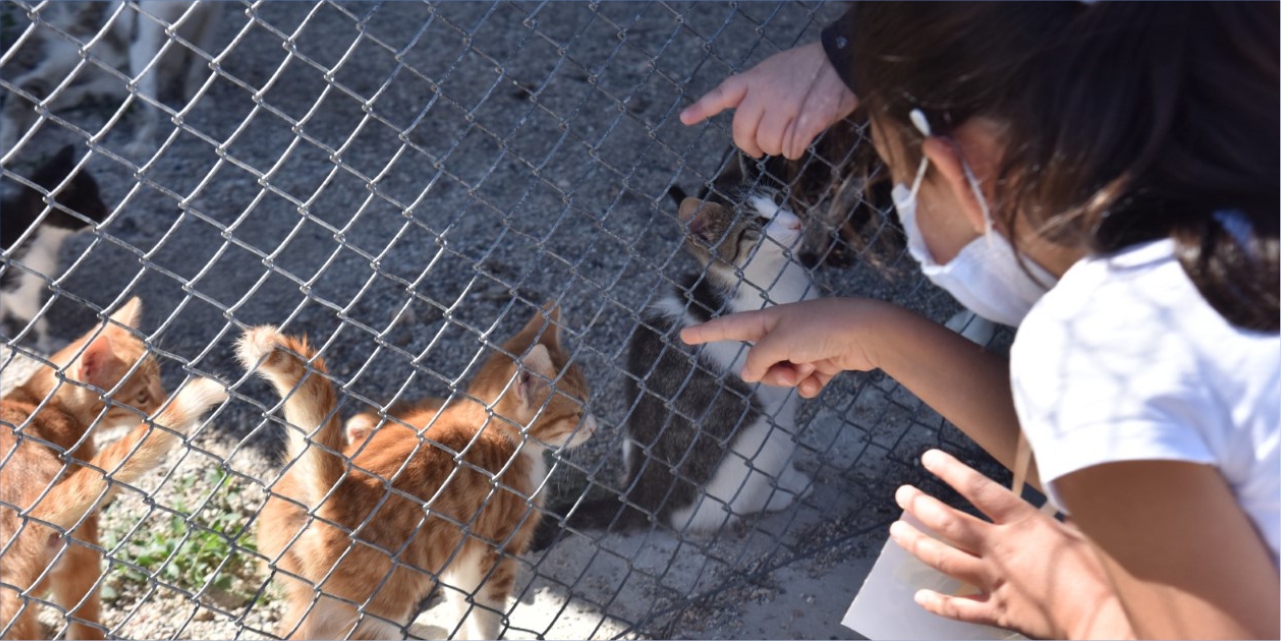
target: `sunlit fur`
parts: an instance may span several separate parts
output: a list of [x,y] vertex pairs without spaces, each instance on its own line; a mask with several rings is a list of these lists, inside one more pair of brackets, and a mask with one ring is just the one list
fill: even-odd
[[[437,583],[458,609],[456,637],[496,639],[517,572],[514,557],[524,552],[542,511],[540,488],[547,474],[542,455],[546,447],[575,447],[591,436],[596,423],[582,411],[589,392],[584,378],[560,346],[557,309],[541,311],[482,366],[466,392],[443,403],[427,401],[410,405],[394,420],[381,424],[369,415],[354,419],[355,437],[350,444],[335,411],[337,402],[324,362],[306,340],[284,335],[269,327],[251,329],[241,340],[239,358],[273,384],[284,400],[291,465],[273,487],[259,525],[259,547],[272,563],[288,595],[289,609],[281,624],[281,634],[295,638],[400,638],[420,602]],[[314,519],[303,508],[315,509]]]
[[[4,504],[0,509],[0,583],[0,628],[5,638],[34,639],[45,635],[36,617],[36,601],[26,600],[7,585],[19,588],[28,598],[37,598],[52,589],[56,601],[74,617],[67,636],[80,639],[103,638],[98,622],[99,600],[95,588],[101,573],[101,555],[88,545],[98,545],[97,512],[112,488],[99,470],[106,470],[115,482],[130,484],[154,467],[179,438],[142,420],[162,407],[165,399],[157,365],[130,329],[137,326],[142,304],[136,297],[111,316],[113,322],[94,329],[52,357],[59,370],[44,368],[0,401],[0,495]],[[184,387],[156,418],[155,424],[174,430],[185,428],[211,406],[225,399],[225,392],[214,382],[199,378]],[[98,420],[106,424],[137,424],[120,440],[98,452],[88,431]],[[115,390],[110,398],[128,407],[107,406],[99,390]],[[48,524],[69,530],[76,541],[69,543]],[[61,453],[68,452],[71,459],[90,463],[86,466],[65,464]],[[91,388],[57,380],[57,372]],[[31,510],[30,519],[23,519],[14,509]]]

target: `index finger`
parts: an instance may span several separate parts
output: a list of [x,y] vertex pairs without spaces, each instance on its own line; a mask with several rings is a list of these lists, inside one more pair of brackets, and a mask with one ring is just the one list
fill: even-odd
[[741,76],[736,75],[728,78],[714,89],[701,97],[694,103],[681,112],[680,119],[684,125],[691,126],[718,114],[727,109],[735,108],[741,103],[747,92],[747,83],[743,81]]
[[681,338],[686,344],[694,345],[725,340],[753,342],[758,341],[772,329],[775,323],[772,315],[767,313],[768,309],[759,311],[742,312],[716,318],[701,324],[685,328],[680,333]]
[[926,469],[955,489],[958,493],[995,522],[1007,522],[1021,510],[1031,510],[1031,506],[1007,488],[995,482],[951,456],[939,450],[929,450],[923,455],[921,460]]

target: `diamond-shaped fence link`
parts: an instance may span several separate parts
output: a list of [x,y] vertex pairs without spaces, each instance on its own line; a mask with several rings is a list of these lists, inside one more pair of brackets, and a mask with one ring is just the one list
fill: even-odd
[[[791,465],[811,480],[804,497],[783,510],[748,515],[712,534],[677,531],[657,516],[638,532],[612,533],[568,528],[549,549],[514,555],[505,541],[486,538],[479,514],[453,519],[434,502],[459,491],[467,474],[488,479],[480,505],[514,494],[530,509],[515,518],[554,523],[585,498],[625,493],[620,452],[628,421],[643,420],[625,390],[646,380],[627,372],[628,349],[647,309],[700,270],[686,251],[672,188],[698,193],[733,163],[728,118],[685,128],[677,112],[722,79],[790,46],[813,40],[844,8],[823,3],[357,3],[140,2],[6,3],[0,8],[3,168],[4,388],[7,399],[34,389],[26,379],[54,381],[30,399],[38,413],[57,406],[57,389],[106,398],[107,408],[141,417],[120,390],[92,390],[52,353],[95,328],[133,296],[144,302],[142,321],[132,332],[157,361],[166,391],[207,376],[226,387],[230,398],[186,431],[154,470],[127,484],[115,469],[102,469],[115,494],[91,497],[98,532],[86,533],[89,516],[48,537],[54,560],[38,569],[46,584],[19,585],[12,569],[0,576],[0,589],[56,636],[78,623],[112,638],[256,638],[290,634],[285,583],[305,581],[313,597],[300,611],[318,620],[349,607],[368,628],[426,638],[469,635],[454,604],[497,615],[507,638],[569,638],[842,635],[837,623],[895,519],[892,490],[903,481],[933,486],[914,462],[924,448],[939,445],[980,457],[968,439],[879,373],[847,373],[797,410]],[[512,597],[490,604],[483,592],[499,575],[416,567],[408,550],[368,543],[377,508],[348,523],[282,489],[281,478],[302,463],[282,455],[289,424],[278,396],[236,360],[236,340],[250,327],[271,323],[290,336],[307,334],[329,369],[306,374],[337,389],[339,419],[370,412],[377,430],[400,428],[404,404],[430,397],[462,405],[477,397],[469,381],[532,318],[548,321],[591,389],[583,408],[600,427],[584,445],[525,457],[548,465],[529,495],[471,461],[475,443],[456,449],[420,433],[414,451],[448,452],[448,483],[430,500],[401,489],[402,470],[384,479],[350,468],[382,493],[376,504],[398,509],[401,541],[441,521],[463,538],[442,554],[461,568],[469,540],[516,564]],[[943,321],[958,309],[950,299],[924,284],[900,250],[886,205],[848,188],[847,160],[869,143],[852,124],[849,138],[778,172],[807,230],[789,251],[823,295],[857,295],[892,300]],[[88,465],[85,443],[106,447],[131,429],[100,411],[82,435],[65,444],[6,412],[3,460],[6,488],[3,564],[10,569],[27,554],[11,532],[37,528],[30,507],[58,483],[57,474]],[[294,502],[306,532],[338,532],[350,543],[342,559],[374,548],[390,565],[368,592],[391,591],[407,572],[426,585],[396,618],[334,587],[357,574],[332,558],[317,582],[295,574],[257,545],[262,529],[285,527],[262,518],[268,497]],[[36,179],[66,144],[74,148],[72,178]],[[77,574],[102,602],[47,591]],[[28,476],[32,450],[58,462],[50,478]],[[515,423],[493,411],[477,414],[488,431]],[[889,240],[879,262],[859,239]],[[86,175],[99,187],[93,198],[75,198]],[[555,321],[539,310],[550,302],[561,310]],[[550,383],[566,399],[564,378]],[[337,487],[319,502],[343,498]]]

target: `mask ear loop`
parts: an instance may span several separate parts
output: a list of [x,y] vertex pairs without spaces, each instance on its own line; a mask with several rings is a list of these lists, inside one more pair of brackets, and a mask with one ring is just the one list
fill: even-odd
[[[984,233],[988,243],[992,242],[991,237],[994,225],[988,204],[982,192],[978,181],[968,164],[962,158],[962,168],[968,183],[980,207],[984,222]],[[918,131],[928,138],[932,130],[927,119],[920,109],[916,108],[909,112],[909,118]],[[912,192],[914,196],[924,175],[928,159],[923,157],[922,163],[917,175]]]
[[990,240],[994,227],[993,221],[988,204],[981,190],[980,185],[976,177],[967,163],[962,160],[962,167],[968,183],[973,192],[980,207],[984,222],[984,235]]
[[[931,135],[931,129],[929,124],[922,111],[918,108],[909,111],[909,119],[920,133],[928,139]],[[910,191],[910,196],[914,201],[923,182],[923,178],[928,166],[928,158],[922,151],[922,158]]]

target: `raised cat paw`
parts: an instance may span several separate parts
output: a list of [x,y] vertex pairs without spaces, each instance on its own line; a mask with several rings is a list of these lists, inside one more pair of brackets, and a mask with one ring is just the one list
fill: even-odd
[[784,489],[794,493],[798,499],[802,499],[810,495],[814,490],[812,479],[807,475],[788,465],[784,470],[779,481],[779,486]]
[[809,477],[790,466],[786,466],[777,482],[777,486],[764,510],[772,512],[788,508],[795,502],[807,497],[813,490],[812,484]]

